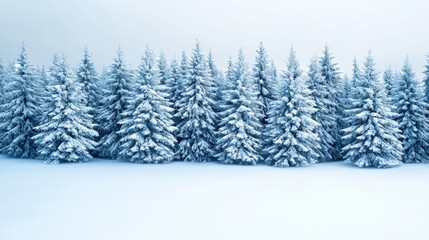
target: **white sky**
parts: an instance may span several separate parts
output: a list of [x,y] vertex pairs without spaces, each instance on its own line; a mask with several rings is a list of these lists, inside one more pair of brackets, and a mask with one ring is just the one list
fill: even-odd
[[140,57],[147,44],[157,52],[163,51],[169,57],[179,56],[183,48],[189,53],[197,38],[205,51],[212,50],[217,64],[223,69],[230,55],[235,58],[239,48],[243,48],[249,63],[253,63],[255,49],[262,40],[279,69],[284,69],[286,59],[291,45],[295,48],[302,66],[306,66],[315,54],[321,55],[322,48],[327,42],[343,71],[350,72],[352,60],[355,54],[361,61],[367,54],[368,50],[372,50],[380,71],[390,64],[395,68],[399,68],[407,54],[418,76],[422,76],[425,55],[429,54],[429,3],[424,0],[299,0],[216,0],[55,0],[0,0],[0,57],[6,60],[16,59],[22,41],[26,42],[33,63],[49,65],[54,53],[65,53],[73,65],[77,65],[85,45],[90,49],[99,68],[109,65],[119,44],[124,51],[127,61],[134,67],[139,64]]

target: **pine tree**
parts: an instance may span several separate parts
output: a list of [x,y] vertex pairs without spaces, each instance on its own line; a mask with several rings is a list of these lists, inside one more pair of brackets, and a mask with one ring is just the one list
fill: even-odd
[[170,84],[171,78],[171,71],[170,67],[167,62],[167,60],[164,54],[162,53],[161,53],[158,59],[157,63],[157,67],[159,74],[160,83],[166,96],[167,100],[172,104],[173,104],[172,95],[171,97],[173,89],[171,87],[171,82]]
[[170,78],[170,70],[168,65],[167,60],[164,54],[162,52],[159,56],[157,64],[159,75],[161,85],[166,86],[168,85],[168,82]]
[[178,129],[178,143],[177,157],[181,160],[195,162],[207,162],[213,159],[215,152],[214,146],[215,142],[215,128],[216,114],[213,109],[214,102],[214,98],[213,94],[215,90],[213,80],[210,75],[205,59],[200,48],[199,43],[197,43],[193,51],[189,66],[189,71],[186,78],[183,80],[181,96],[180,100],[178,101],[179,111],[176,116],[179,120]]
[[386,93],[387,96],[389,100],[390,99],[393,97],[392,94],[392,90],[395,84],[395,76],[394,72],[393,72],[391,67],[389,66],[390,67],[386,69],[383,74],[383,80],[385,85]]
[[178,64],[178,67],[177,72],[174,76],[174,84],[175,82],[172,92],[173,92],[172,97],[174,99],[173,106],[175,110],[174,113],[173,118],[175,119],[176,125],[177,126],[181,120],[180,121],[181,117],[178,114],[178,113],[182,106],[181,99],[185,97],[183,97],[183,93],[185,90],[184,83],[188,81],[187,80],[189,76],[189,63],[185,52],[183,50],[182,52],[180,64]]
[[176,60],[173,60],[170,64],[170,68],[171,72],[170,73],[170,78],[167,85],[168,89],[170,89],[170,99],[172,104],[173,110],[172,114],[173,116],[178,113],[178,109],[175,107],[176,103],[180,97],[180,95],[179,97],[180,92],[178,89],[182,80],[181,70],[180,66]]
[[270,62],[268,59],[266,51],[261,41],[257,53],[255,61],[255,64],[253,68],[253,76],[256,88],[257,88],[257,100],[261,108],[260,110],[262,114],[262,119],[260,120],[264,127],[267,122],[267,118],[268,108],[270,101],[274,100],[274,95],[272,87],[273,83],[273,77],[274,73],[270,69]]
[[321,126],[313,119],[313,115],[317,112],[316,104],[312,98],[311,93],[302,75],[294,50],[292,48],[288,60],[287,69],[282,76],[281,90],[279,92],[278,99],[273,102],[269,112],[268,129],[269,133],[266,163],[271,166],[284,167],[305,166],[317,162],[320,150],[320,140],[317,129]]
[[83,57],[80,65],[77,71],[77,81],[83,85],[83,90],[85,105],[91,108],[90,114],[95,116],[95,111],[99,106],[100,97],[99,88],[99,78],[94,66],[94,64],[90,54],[87,48],[85,48]]
[[396,120],[398,122],[403,135],[402,141],[404,149],[404,154],[403,161],[406,163],[429,163],[429,121],[427,116],[429,116],[428,107],[424,96],[422,83],[416,79],[413,71],[407,59],[402,68],[401,77],[397,81],[395,86],[393,89],[393,95],[392,102],[396,108],[397,117]]
[[207,65],[209,69],[210,74],[213,79],[213,80],[215,83],[216,88],[221,85],[223,84],[223,77],[221,73],[218,69],[214,61],[214,59],[211,51],[208,55],[207,58]]
[[331,154],[326,158],[322,160],[327,161],[337,160],[341,159],[341,142],[339,129],[340,123],[340,119],[341,111],[339,103],[341,83],[341,79],[338,68],[336,63],[333,62],[333,58],[330,53],[327,45],[324,50],[323,55],[320,60],[321,74],[324,80],[321,84],[325,86],[327,91],[323,93],[322,98],[329,100],[329,104],[325,106],[329,115],[324,115],[324,114],[320,117],[319,122],[322,126],[329,134],[334,141],[331,150],[330,148]]
[[[6,84],[11,78],[10,76],[12,71],[11,72],[12,67],[7,68],[7,67],[3,65],[1,59],[0,60],[0,111],[6,102],[7,104],[7,99],[4,97],[6,92],[5,88]],[[7,130],[4,126],[3,128],[0,127],[0,136],[4,136],[4,135]],[[0,149],[4,147],[5,141],[1,139],[0,144]],[[5,122],[8,120],[1,118],[1,113],[0,115],[0,125],[2,124],[1,122]],[[7,118],[7,115],[3,116]]]
[[102,110],[99,115],[100,131],[101,138],[99,142],[98,152],[101,157],[116,158],[119,150],[119,142],[120,138],[117,132],[121,129],[119,123],[123,118],[123,114],[122,114],[126,107],[127,101],[130,96],[130,89],[132,89],[131,82],[132,77],[131,73],[128,69],[123,58],[123,54],[121,50],[118,49],[117,56],[114,60],[114,62],[111,66],[108,75],[104,96],[102,103]]
[[173,159],[176,140],[172,134],[175,129],[171,114],[172,109],[167,99],[168,95],[163,90],[162,84],[160,81],[160,74],[155,66],[154,57],[151,51],[148,48],[142,58],[142,62],[139,67],[137,81],[139,87],[133,90],[133,97],[128,100],[128,107],[123,113],[124,118],[118,123],[122,126],[119,132],[117,133],[121,135],[119,157],[135,163],[168,163]]
[[242,51],[240,51],[237,62],[234,67],[233,74],[229,73],[227,77],[232,81],[231,88],[224,91],[224,100],[221,106],[223,110],[220,114],[221,118],[219,126],[217,145],[218,149],[218,159],[221,163],[230,164],[254,165],[262,159],[260,154],[261,140],[261,125],[259,121],[260,117],[256,99],[256,92],[254,88],[252,79],[247,68]]
[[350,106],[349,103],[350,94],[353,88],[352,83],[350,79],[346,73],[343,77],[343,82],[344,84],[342,96],[342,105],[341,109],[343,110],[342,115],[343,118],[347,116],[347,115],[345,112],[345,110],[349,109]]
[[214,108],[215,112],[219,112],[220,111],[218,102],[222,101],[222,93],[221,89],[225,88],[224,87],[224,80],[222,75],[216,66],[211,52],[209,52],[207,59],[207,67],[208,65],[210,75],[213,80],[215,88],[215,92],[214,99],[215,103]]
[[5,66],[3,64],[2,59],[0,59],[0,93],[2,97],[4,94],[3,89],[6,82],[7,72]]
[[92,116],[89,114],[90,108],[84,105],[84,95],[82,91],[82,85],[76,81],[64,57],[60,58],[56,58],[54,62],[55,66],[50,74],[52,78],[50,89],[52,95],[44,108],[47,112],[42,119],[41,125],[34,128],[39,132],[33,138],[37,146],[37,151],[41,158],[46,160],[46,163],[81,162],[86,161],[92,158],[89,151],[94,149],[96,142],[92,140],[98,135],[94,128]]
[[425,56],[427,57],[427,64],[425,66],[425,71],[423,72],[424,74],[424,80],[425,94],[426,102],[429,103],[429,56]]
[[231,58],[229,58],[228,62],[227,69],[226,73],[224,86],[222,87],[221,92],[222,96],[225,95],[224,91],[229,90],[232,88],[235,83],[236,79],[236,75],[234,63],[233,63]]
[[329,106],[332,106],[332,101],[326,94],[329,90],[324,78],[321,73],[321,68],[319,63],[315,57],[311,62],[309,66],[308,77],[307,76],[308,87],[311,93],[311,99],[315,102],[317,111],[313,113],[312,117],[316,122],[321,123],[314,129],[320,139],[319,146],[320,144],[320,149],[319,156],[317,160],[319,162],[323,162],[331,160],[332,156],[334,140],[330,133],[327,130],[327,128],[320,124],[326,122],[330,123],[335,122],[335,118],[331,114]]
[[30,158],[35,156],[35,147],[32,138],[35,133],[33,128],[37,123],[38,117],[40,114],[40,110],[38,102],[40,92],[40,82],[36,70],[30,62],[28,58],[25,46],[23,45],[15,66],[14,72],[9,75],[10,79],[4,86],[3,94],[0,109],[0,116],[1,122],[0,127],[2,134],[2,147],[1,151],[12,156],[20,158]]
[[400,137],[400,132],[398,124],[392,119],[394,115],[386,104],[383,82],[379,81],[373,58],[369,54],[364,64],[364,70],[352,91],[352,98],[350,98],[351,108],[347,110],[348,116],[345,120],[350,124],[347,128],[343,129],[344,134],[343,139],[346,144],[343,148],[344,161],[349,164],[353,164],[359,167],[368,167],[385,168],[397,166],[401,164],[402,145],[398,137]]

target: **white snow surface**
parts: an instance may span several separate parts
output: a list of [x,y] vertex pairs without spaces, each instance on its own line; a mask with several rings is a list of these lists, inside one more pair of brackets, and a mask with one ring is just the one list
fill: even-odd
[[419,164],[407,164],[393,169],[361,169],[339,162],[323,163],[301,168],[278,168],[261,165],[254,166],[223,165],[215,163],[192,163],[174,162],[169,164],[149,165],[98,159],[86,163],[76,164],[47,165],[38,160],[24,160],[0,156],[0,240],[78,240],[113,239],[136,240],[178,239],[195,240],[256,239],[261,240],[279,239],[344,240],[398,239],[429,240],[429,165]]

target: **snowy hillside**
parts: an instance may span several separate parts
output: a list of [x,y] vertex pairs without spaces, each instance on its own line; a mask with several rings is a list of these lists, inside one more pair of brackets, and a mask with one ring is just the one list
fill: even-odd
[[151,165],[95,159],[89,163],[52,165],[42,164],[37,160],[22,160],[1,156],[0,164],[0,240],[94,240],[125,239],[129,240],[184,239],[190,240],[251,239],[299,239],[324,240],[401,239],[425,240],[429,239],[427,227],[429,212],[429,165],[419,164],[406,164],[399,168],[387,169],[360,169],[341,162],[321,163],[307,167],[283,169],[264,166],[229,166],[213,163],[202,164],[177,162],[160,165]]

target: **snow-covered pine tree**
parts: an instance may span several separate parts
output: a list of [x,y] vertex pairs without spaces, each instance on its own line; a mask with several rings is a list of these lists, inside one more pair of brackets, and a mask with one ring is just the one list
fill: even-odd
[[215,92],[214,99],[215,103],[214,108],[215,112],[219,112],[220,111],[218,102],[219,103],[221,101],[222,97],[222,93],[221,89],[225,88],[224,87],[224,81],[223,77],[221,73],[216,66],[212,55],[212,52],[210,51],[207,57],[207,67],[208,65],[210,75],[213,80],[215,88]]
[[386,103],[386,97],[384,90],[383,82],[379,80],[374,61],[370,53],[364,64],[364,70],[356,84],[352,89],[351,98],[349,99],[351,107],[346,110],[348,116],[346,120],[349,125],[343,130],[344,136],[342,137],[345,143],[343,150],[344,161],[349,164],[353,164],[359,167],[367,167],[386,168],[401,165],[402,145],[399,139],[400,135],[399,125],[393,119],[394,115]]
[[173,110],[172,115],[174,116],[178,111],[179,110],[175,108],[176,103],[180,97],[179,96],[179,92],[178,88],[180,84],[181,80],[181,73],[180,66],[176,60],[172,60],[170,64],[170,78],[167,84],[167,88],[170,89],[170,99],[172,104]]
[[[164,53],[161,52],[157,62],[157,68],[159,73],[160,85],[166,95],[168,101],[173,105],[173,101],[171,97],[172,93],[171,82],[170,84],[171,78],[171,70]],[[138,75],[138,73],[135,74]]]
[[273,85],[273,72],[269,70],[271,66],[265,48],[261,42],[256,52],[255,63],[253,67],[253,73],[254,83],[257,90],[257,94],[256,96],[258,101],[261,108],[260,110],[262,119],[260,121],[264,128],[267,123],[268,115],[267,117],[268,108],[270,101],[274,100]]
[[218,69],[215,63],[213,55],[211,51],[210,51],[207,57],[207,66],[208,66],[211,77],[212,77],[216,87],[223,84],[223,78],[222,74]]
[[425,57],[427,57],[427,64],[425,65],[425,69],[423,73],[424,73],[424,84],[425,90],[424,88],[425,94],[426,102],[429,103],[429,55]]
[[[278,99],[272,102],[268,115],[268,144],[266,149],[267,155],[266,164],[278,167],[284,167],[305,166],[317,162],[320,150],[320,141],[317,129],[321,129],[319,124],[313,119],[313,115],[317,112],[316,105],[307,84],[302,75],[294,50],[291,49],[286,71],[282,74],[281,81],[281,87],[278,95]],[[312,64],[313,68],[317,66]]]
[[99,156],[110,158],[116,158],[119,150],[119,142],[120,138],[117,132],[119,131],[120,127],[119,123],[123,118],[122,114],[126,107],[128,98],[130,97],[130,94],[132,75],[129,69],[128,69],[124,60],[122,51],[118,49],[116,58],[114,59],[114,63],[112,64],[108,73],[108,78],[105,84],[105,93],[101,103],[102,109],[98,115],[100,126],[100,139],[97,151]]
[[395,84],[395,82],[396,78],[394,73],[390,65],[384,72],[383,75],[383,79],[385,86],[386,94],[389,100],[390,99],[392,98],[392,90]]
[[[228,90],[232,88],[235,83],[236,79],[235,67],[233,62],[231,58],[229,58],[227,65],[227,70],[225,76],[225,84],[224,84],[222,92],[225,90]],[[224,95],[224,93],[221,94]]]
[[179,142],[178,145],[177,155],[178,159],[185,161],[198,162],[205,162],[210,161],[214,158],[215,150],[215,128],[216,114],[213,109],[214,101],[214,96],[215,90],[213,80],[210,75],[205,59],[201,51],[199,43],[198,42],[193,50],[188,72],[186,75],[187,77],[183,79],[181,97],[178,102],[179,112],[175,115],[179,119],[178,128],[178,133],[177,137]]
[[342,105],[341,109],[343,110],[342,115],[342,117],[344,117],[348,114],[345,114],[345,110],[348,109],[349,109],[349,104],[348,99],[350,98],[350,94],[353,87],[352,84],[352,82],[346,73],[343,77],[343,86],[342,101]]
[[121,135],[120,144],[119,158],[128,160],[135,163],[167,163],[173,160],[176,140],[172,133],[175,129],[171,113],[173,111],[167,98],[168,96],[163,90],[160,80],[160,74],[155,65],[153,53],[147,48],[142,58],[141,66],[139,66],[137,80],[138,87],[133,90],[133,97],[129,98],[127,108],[122,114],[125,117],[119,122],[121,129],[117,132]]
[[413,71],[407,59],[406,59],[401,72],[401,77],[397,79],[393,92],[392,102],[396,109],[397,116],[396,121],[398,122],[403,135],[402,141],[404,149],[403,161],[406,163],[429,163],[429,119],[426,117],[429,116],[428,105],[424,96],[423,87],[422,83],[416,79]]
[[40,92],[38,95],[37,104],[39,109],[39,113],[36,120],[37,124],[34,126],[38,126],[46,113],[44,110],[45,103],[51,98],[51,94],[48,88],[49,84],[50,78],[48,73],[43,66],[41,67],[39,66],[37,70],[38,86],[39,84],[38,90],[40,90]]
[[[2,105],[3,106],[6,101],[5,96],[4,98],[5,92],[5,86],[8,81],[10,78],[11,69],[3,65],[2,59],[0,59],[0,109]],[[3,136],[7,129],[4,129],[0,128],[0,136]],[[0,116],[0,124],[1,126],[2,122],[7,121],[7,119],[2,119]],[[2,141],[4,140],[0,141],[0,149],[4,147],[3,142],[5,141]]]
[[181,108],[181,100],[183,97],[184,88],[183,84],[189,76],[189,63],[185,52],[183,51],[182,51],[180,63],[178,63],[178,69],[176,74],[174,74],[174,81],[171,81],[171,83],[174,82],[174,86],[172,89],[172,93],[173,91],[172,97],[174,100],[173,105],[174,109],[174,113],[173,118],[176,124],[175,125],[177,126],[181,120],[180,121],[181,117],[177,115],[179,114],[178,113]]
[[1,152],[20,158],[30,158],[35,156],[36,151],[32,137],[34,136],[35,132],[33,128],[37,125],[37,121],[40,114],[40,107],[38,103],[41,84],[37,74],[36,70],[30,62],[28,58],[27,51],[23,44],[19,57],[16,62],[14,71],[9,75],[10,79],[5,83],[4,87],[2,103],[0,107],[0,118],[1,120],[0,127],[2,134],[2,147]]
[[167,86],[170,78],[170,69],[168,65],[167,60],[164,54],[162,52],[159,56],[157,63],[157,67],[159,72],[159,76],[160,84],[164,86]]
[[87,48],[85,48],[83,57],[81,61],[80,65],[77,71],[77,81],[82,84],[85,104],[86,106],[91,108],[90,113],[92,115],[95,117],[96,111],[99,106],[100,97],[99,88],[99,77],[97,73],[90,53]]
[[233,72],[229,69],[231,72],[227,74],[228,81],[233,81],[230,88],[225,90],[221,109],[222,109],[218,133],[217,145],[218,151],[218,159],[221,163],[230,164],[254,165],[262,159],[260,154],[261,140],[262,135],[261,130],[262,127],[259,121],[261,119],[258,105],[256,99],[256,91],[253,80],[248,70],[242,51],[240,49],[237,62],[234,67]]
[[[321,123],[326,122],[330,123],[335,121],[335,117],[330,114],[329,106],[333,105],[330,98],[325,95],[328,91],[328,86],[325,80],[321,74],[321,68],[317,58],[313,58],[310,64],[307,79],[308,87],[311,93],[311,99],[315,102],[317,111],[313,113],[312,117],[316,122]],[[331,135],[323,125],[319,124],[315,129],[315,133],[316,132],[320,139],[319,143],[320,147],[319,156],[317,160],[318,162],[322,162],[329,161],[332,157],[333,146],[334,140]]]
[[40,156],[47,163],[80,162],[86,161],[92,158],[89,151],[94,149],[96,142],[92,140],[99,134],[94,130],[93,117],[89,114],[90,108],[84,105],[84,96],[81,84],[77,82],[64,57],[58,58],[53,62],[55,66],[50,74],[52,78],[51,82],[53,85],[49,86],[52,93],[51,97],[44,108],[47,112],[42,119],[41,124],[35,128],[38,133],[33,138],[37,147],[37,151]]
[[[320,58],[321,74],[324,80],[321,84],[325,86],[327,91],[323,93],[322,98],[329,100],[329,104],[325,106],[327,110],[328,115],[320,115],[319,122],[322,126],[329,134],[334,141],[331,150],[330,148],[331,153],[329,157],[322,160],[326,161],[339,160],[341,159],[341,144],[340,129],[339,129],[341,118],[341,111],[339,103],[341,83],[341,79],[337,63],[334,63],[333,60],[334,59],[329,51],[328,46],[326,46],[323,52],[323,56]],[[320,100],[319,98],[316,102]]]
[[3,62],[1,58],[0,59],[0,96],[3,96],[3,89],[4,85],[6,82],[6,74],[7,74],[5,66],[4,67]]

